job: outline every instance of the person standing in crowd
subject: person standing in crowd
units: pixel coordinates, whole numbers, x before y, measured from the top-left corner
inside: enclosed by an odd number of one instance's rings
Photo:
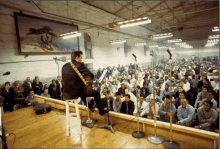
[[[39,78],[35,78],[35,80],[32,85],[32,88],[35,94],[40,95],[41,95],[43,91],[41,90],[43,90],[43,86],[42,82],[39,81]]]
[[[61,97],[63,90],[63,81],[61,80],[61,76],[57,76],[57,80],[55,81],[57,85],[58,99],[61,99]]]
[[[26,98],[29,94],[30,92],[31,89],[32,91],[32,82],[30,81],[30,77],[27,77],[26,81],[24,81],[23,86],[23,87],[25,91],[24,94]]]
[[[14,90],[12,87],[11,89],[10,82],[6,82],[4,88],[1,89],[1,97],[2,95],[5,99],[4,103],[3,104],[3,108],[4,112],[7,111],[13,112],[11,111],[16,110],[17,110],[17,109],[19,105],[17,103],[16,105],[15,96]]]
[[[122,104],[123,100],[124,101],[122,97],[121,99],[121,94],[118,92],[116,92],[116,96],[113,102],[113,108],[114,112],[116,112],[120,113]]]

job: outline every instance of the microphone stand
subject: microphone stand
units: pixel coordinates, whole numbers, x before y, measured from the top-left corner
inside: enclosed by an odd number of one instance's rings
[[[154,81],[154,77],[153,79],[153,92],[154,106],[154,121],[155,135],[152,135],[148,136],[148,141],[154,144],[162,144],[162,143],[164,140],[165,139],[161,136],[157,134],[156,133],[156,110],[155,106],[156,108],[155,95],[157,93],[154,93],[154,83],[155,85]],[[153,78],[154,76],[154,59],[153,55],[154,57],[154,52],[152,51],[150,51],[150,55],[153,61],[153,70],[152,68],[153,74]]]
[[[171,100],[170,105],[170,140],[168,141],[164,141],[163,143],[164,147],[166,147],[168,149],[174,149],[172,148],[176,149],[179,149],[180,147],[179,143],[178,143],[174,141],[172,141],[172,95],[173,91],[174,90],[170,89],[170,102]],[[172,59],[171,56],[173,55],[170,55],[170,74],[172,71]]]
[[[89,114],[88,101],[87,97],[86,100],[87,108],[88,120],[85,121],[81,121],[81,124],[90,128],[92,128],[97,121],[98,120],[91,120]]]
[[[107,107],[108,113],[107,111],[108,117],[108,124],[107,125],[96,127],[99,128],[103,128],[111,130],[112,133],[115,133],[113,129],[113,125],[118,124],[116,123],[112,123],[111,125],[109,118],[109,113],[108,102],[108,98],[107,101]]]
[[[133,132],[132,135],[134,138],[144,138],[145,137],[145,133],[141,131],[140,132],[139,125],[139,112],[138,103],[140,96],[140,94],[138,94],[138,90],[139,90],[140,93],[140,89],[138,89],[137,88],[137,84],[136,86],[136,91],[137,105],[137,117],[138,131]],[[133,55],[135,58],[135,69],[137,72],[137,64],[136,57],[137,56]]]

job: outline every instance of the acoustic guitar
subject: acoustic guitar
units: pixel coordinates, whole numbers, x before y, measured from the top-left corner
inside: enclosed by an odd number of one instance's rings
[[[84,94],[89,95],[87,94],[92,94],[92,82],[93,84],[92,79],[90,76],[85,76],[85,80],[81,74],[72,62],[70,62],[70,64],[72,67],[76,72],[81,79],[84,83]]]

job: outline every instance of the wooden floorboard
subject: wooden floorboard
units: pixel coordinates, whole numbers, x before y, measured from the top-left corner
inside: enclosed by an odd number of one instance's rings
[[[162,144],[156,145],[149,142],[146,138],[151,134],[146,134],[145,138],[139,139],[133,138],[132,133],[137,130],[130,129],[132,128],[128,126],[129,122],[120,124],[113,125],[113,129],[115,130],[115,134],[108,130],[101,128],[96,128],[106,124],[103,122],[97,122],[92,129],[82,125],[82,139],[83,141],[81,145],[80,142],[79,132],[77,129],[73,129],[72,136],[68,137],[66,135],[66,121],[65,116],[61,113],[56,111],[52,111],[46,114],[40,115],[36,115],[31,107],[26,108],[3,115],[3,125],[7,131],[6,133],[16,133],[16,141],[13,147],[14,149],[19,148],[37,148],[35,149],[44,148],[106,148],[155,148],[159,148],[166,149]],[[10,135],[7,139],[8,148],[11,148],[13,143],[14,139],[13,135]],[[196,146],[191,145],[186,142],[180,142],[181,149],[184,148],[190,148]]]

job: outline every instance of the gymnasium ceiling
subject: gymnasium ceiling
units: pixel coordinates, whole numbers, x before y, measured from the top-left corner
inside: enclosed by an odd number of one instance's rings
[[[209,35],[219,34],[216,32],[212,32],[212,28],[215,26],[219,26],[219,1],[186,1],[167,1],[163,0],[161,1],[81,1],[86,4],[97,8],[103,10],[120,18],[123,20],[128,20],[148,16],[152,21],[150,24],[142,25],[143,30],[146,29],[151,31],[156,34],[165,33],[173,33],[173,37],[169,39],[179,38],[186,42],[194,47],[203,47],[206,43]],[[158,41],[165,44],[168,38],[167,38],[161,39]]]

